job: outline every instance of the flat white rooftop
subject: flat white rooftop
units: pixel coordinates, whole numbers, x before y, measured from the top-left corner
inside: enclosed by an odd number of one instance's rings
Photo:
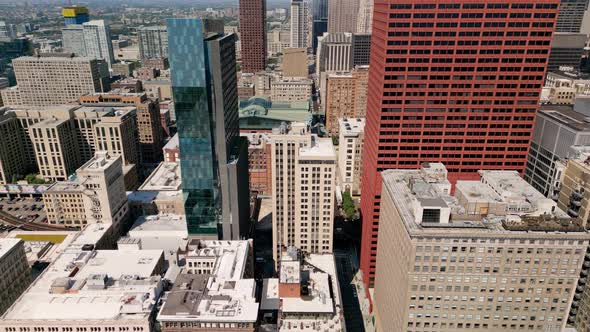
[[[178,149],[179,147],[179,137],[178,133],[176,134],[170,138],[170,140],[164,145],[163,149]]]
[[[141,243],[141,249],[160,249],[175,252],[179,250],[185,250],[188,242],[188,233],[186,221],[184,216],[169,214],[161,214],[163,215],[140,216],[136,221],[129,232],[129,237],[133,239],[138,239]]]
[[[365,122],[365,118],[338,118],[340,134],[341,132],[345,136],[358,136],[358,134],[364,132]]]
[[[4,315],[0,321],[0,326],[7,326],[23,324],[29,324],[31,320],[53,321],[58,320],[63,324],[68,324],[67,321],[108,321],[147,320],[162,289],[160,277],[155,275],[161,263],[162,250],[143,250],[129,251],[107,250],[86,251],[81,248],[86,244],[97,244],[109,227],[94,224],[80,232],[36,280]]]
[[[331,138],[320,138],[314,135],[313,134],[311,146],[307,147],[300,148],[300,158],[307,158],[314,159],[318,158],[327,159],[336,159],[336,154]]]
[[[254,279],[243,279],[230,281],[206,275],[188,274],[181,274],[175,281],[173,290],[167,294],[167,298],[158,316],[158,321],[185,322],[205,322],[252,323],[257,321],[259,305],[256,301],[255,292],[256,288]]]
[[[187,262],[194,260],[214,259],[214,266],[212,274],[219,278],[227,280],[235,280],[242,279],[246,268],[249,248],[249,242],[244,240],[235,241],[200,240],[197,249],[193,249],[187,253],[186,258]],[[194,246],[191,243],[190,247]]]
[[[150,175],[146,181],[140,186],[139,190],[142,191],[148,190],[149,191],[176,191],[180,190],[181,182],[180,164],[175,162],[162,162]]]

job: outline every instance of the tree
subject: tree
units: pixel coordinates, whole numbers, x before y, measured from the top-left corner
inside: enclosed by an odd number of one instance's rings
[[[352,197],[350,193],[348,192],[344,192],[342,196],[343,200],[343,210],[346,218],[349,219],[354,219],[356,218],[357,210]]]
[[[36,174],[29,174],[25,176],[25,180],[30,184],[45,184],[45,180],[38,178]]]

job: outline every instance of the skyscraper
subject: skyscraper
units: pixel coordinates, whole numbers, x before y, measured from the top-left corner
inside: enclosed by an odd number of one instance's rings
[[[313,0],[313,6],[312,13],[313,21],[312,35],[313,37],[312,44],[314,55],[318,45],[318,38],[322,36],[327,31],[328,23],[328,0]]]
[[[165,26],[154,26],[150,27],[145,27],[138,29],[139,50],[141,59],[160,59],[168,57],[168,38],[166,28]]]
[[[359,7],[356,32],[359,33],[370,34],[372,31],[372,24],[374,5],[374,0],[360,0]]]
[[[584,16],[585,11],[588,9],[589,0],[561,0],[561,1],[555,32],[562,32],[579,33],[581,30],[582,23]]]
[[[241,51],[242,63],[242,72],[249,73],[254,73],[260,71],[264,71],[266,67],[266,49],[267,45],[266,40],[266,0],[240,0],[239,5],[239,21],[240,25],[239,29],[240,33],[242,52]]]
[[[301,0],[291,0],[291,48],[309,48],[308,42],[310,38],[309,23],[309,5],[307,1]]]
[[[185,198],[185,209],[189,233],[196,234],[206,234],[223,239],[236,239],[246,236],[248,229],[249,207],[249,194],[247,154],[247,140],[239,137],[237,84],[235,52],[235,34],[224,35],[208,31],[202,20],[189,18],[167,19],[169,52],[172,86],[180,145],[180,156],[182,187]]]
[[[62,29],[62,44],[64,52],[73,53],[77,56],[86,56],[86,48],[84,40],[84,30],[82,24],[70,24],[63,28]]]
[[[328,33],[346,32],[355,33],[357,28],[357,22],[359,10],[359,0],[328,0]]]
[[[499,169],[523,171],[526,161],[559,4],[558,0],[531,1],[509,0],[499,3],[465,0],[444,0],[429,4],[418,0],[400,2],[387,0],[375,2],[374,21],[370,63],[362,182],[361,209],[363,220],[361,267],[366,282],[372,285],[374,281],[381,194],[381,171],[393,168],[418,168],[422,162],[441,161],[448,167],[450,180],[453,184],[457,179],[478,179],[478,169]]]
[[[84,42],[86,50],[86,56],[98,59],[101,59],[107,62],[110,68],[114,61],[114,56],[109,26],[106,25],[104,20],[93,20],[82,24],[83,28]]]
[[[82,6],[70,6],[62,8],[62,14],[64,18],[65,25],[80,24],[84,23],[89,21],[89,12],[87,8]]]

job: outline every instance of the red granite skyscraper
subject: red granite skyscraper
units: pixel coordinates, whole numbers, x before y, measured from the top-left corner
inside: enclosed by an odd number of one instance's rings
[[[524,170],[542,86],[560,0],[375,0],[365,135],[362,183],[361,210],[363,218],[361,265],[367,283],[371,286],[374,280],[378,236],[381,187],[380,171],[394,168],[418,168],[422,162],[443,162],[449,171],[449,178],[453,183],[459,179],[477,179],[479,169]]]
[[[266,36],[266,24],[265,22],[266,8],[265,0],[239,0],[239,27],[242,51],[241,56],[242,60],[241,71],[247,73],[253,73],[265,70],[266,64],[266,55],[267,51]]]

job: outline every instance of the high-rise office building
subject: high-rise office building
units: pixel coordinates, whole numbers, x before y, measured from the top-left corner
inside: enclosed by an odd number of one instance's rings
[[[69,53],[73,53],[77,56],[86,56],[86,48],[84,40],[84,30],[82,24],[70,24],[63,28],[62,29],[62,44],[64,51]]]
[[[313,52],[315,55],[317,48],[318,42],[318,38],[322,36],[327,31],[328,25],[328,0],[313,0],[312,17],[313,21],[312,32],[312,42]]]
[[[110,30],[104,20],[91,20],[93,21],[86,22],[82,24],[83,28],[84,42],[86,50],[86,56],[106,61],[110,67],[114,62],[114,56],[110,32]]]
[[[557,32],[564,32],[577,33],[581,32],[582,24],[585,12],[588,8],[589,0],[561,0],[561,2],[555,30]]]
[[[583,33],[554,33],[551,45],[551,49],[547,67],[548,71],[556,71],[564,67],[569,67],[568,71],[577,72],[578,73],[582,57],[585,52],[584,48],[587,40],[587,35]]]
[[[168,38],[166,28],[165,26],[152,26],[148,27],[143,27],[138,29],[139,51],[139,55],[141,60],[150,59],[162,59],[168,57]]]
[[[20,105],[37,106],[44,106],[57,105],[76,101],[80,96],[91,93],[108,91],[109,87],[108,67],[104,61],[83,57],[73,57],[69,54],[57,56],[42,56],[20,57],[12,61],[18,85],[17,87]]]
[[[77,25],[82,24],[89,21],[89,12],[87,8],[82,6],[67,6],[62,9],[62,14],[64,19],[65,25]]]
[[[568,314],[580,277],[590,237],[579,222],[572,220],[550,200],[532,188],[515,171],[481,171],[481,181],[458,181],[451,197],[451,183],[447,180],[445,167],[439,163],[429,163],[419,170],[388,170],[382,173],[383,185],[375,288],[374,309],[377,331],[565,331]]]
[[[309,4],[307,1],[301,0],[291,0],[291,48],[308,48],[312,45],[307,44],[310,39],[309,20],[310,19]]]
[[[290,128],[282,125],[271,137],[272,150],[271,155],[272,171],[273,175],[272,182],[273,211],[272,215],[273,231],[273,258],[277,264],[282,251],[289,247],[294,246],[303,251],[312,254],[331,253],[333,248],[333,225],[335,206],[336,154],[330,138],[320,138],[309,132],[303,123],[293,123]]]
[[[357,29],[357,22],[359,11],[359,0],[328,0],[328,32],[333,33],[344,32],[355,33]]]
[[[199,19],[168,19],[167,23],[171,77],[180,147],[180,157],[182,184],[182,189],[185,195],[185,207],[189,233],[196,234],[207,234],[224,239],[238,239],[247,235],[249,228],[249,194],[247,152],[247,139],[239,137],[238,105],[235,48],[235,34],[225,35],[207,32],[205,23]]]
[[[361,205],[363,220],[363,234],[361,256],[361,267],[366,282],[373,285],[375,269],[376,239],[379,228],[381,189],[380,171],[392,168],[417,168],[422,162],[441,161],[447,165],[451,182],[461,179],[478,179],[478,169],[524,170],[549,52],[550,44],[559,5],[557,0],[526,2],[515,0],[493,3],[487,1],[449,0],[430,3],[415,0],[406,2],[388,1],[375,4],[375,16],[383,19],[374,19],[369,74]]]
[[[266,0],[239,0],[239,30],[242,50],[241,51],[241,71],[247,73],[254,73],[266,70],[266,57],[267,53],[266,32]]]
[[[371,33],[356,33],[352,35],[352,60],[353,66],[364,66],[369,65],[370,61],[370,57]]]
[[[356,32],[363,34],[370,34],[372,31],[372,25],[374,5],[374,0],[360,0],[359,7]]]
[[[348,192],[354,195],[360,195],[360,191],[362,168],[362,153],[364,138],[364,134],[365,118],[338,118],[340,128],[339,133],[338,168],[340,186],[343,192]]]

